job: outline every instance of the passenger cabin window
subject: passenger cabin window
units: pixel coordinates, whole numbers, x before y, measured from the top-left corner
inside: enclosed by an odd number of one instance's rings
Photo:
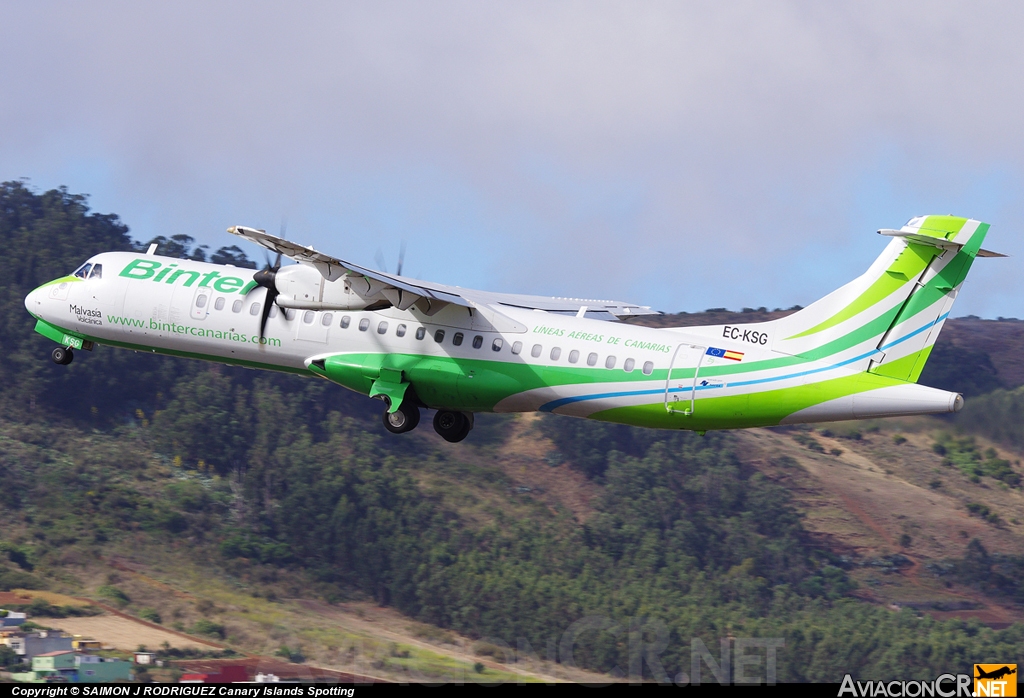
[[[553,347],[550,352],[550,358],[552,361],[556,361],[560,358],[561,348],[557,347]]]
[[[514,355],[519,355],[522,349],[522,341],[517,341],[512,344],[511,353]]]
[[[359,322],[358,327],[359,331],[366,331],[369,327],[371,321],[367,318],[362,318]]]
[[[296,316],[296,309],[285,309],[285,316],[288,321],[294,320]]]
[[[611,355],[606,358],[605,365],[606,369],[612,369],[616,366],[617,356]]]
[[[408,327],[404,324],[399,324],[396,328],[396,337],[404,337]]]
[[[456,332],[453,337],[452,342],[454,346],[459,346],[463,343],[464,335],[460,332]]]
[[[497,352],[501,351],[503,344],[503,340],[500,338],[495,338],[492,344],[492,351]]]
[[[196,308],[203,308],[207,305],[208,296],[205,294],[200,294],[196,299]]]
[[[598,353],[589,353],[587,360],[587,366],[596,366],[598,358]]]
[[[224,309],[225,303],[225,298],[219,296],[216,300],[214,305],[215,309],[219,311]]]
[[[315,312],[310,310],[304,313],[303,320],[303,324],[313,324],[315,317]]]
[[[89,279],[98,279],[102,277],[102,265],[100,264],[93,265],[91,273]]]
[[[415,337],[418,341],[424,339],[426,331],[424,327],[418,327],[415,333]]]
[[[321,324],[325,327],[329,327],[333,320],[333,313],[325,313],[322,317]]]
[[[92,266],[91,263],[86,263],[73,272],[73,276],[84,279],[87,278]]]
[[[278,307],[276,304],[272,304],[269,309],[268,316],[270,318],[276,318],[278,315]]]
[[[578,362],[580,354],[579,350],[572,350],[569,354],[568,359],[569,363],[574,364]]]
[[[241,311],[243,304],[243,300],[235,300],[232,305],[232,312],[237,313]]]
[[[536,343],[531,350],[531,355],[533,358],[537,358],[541,356],[542,350],[542,345]]]
[[[434,335],[434,339],[436,343],[441,343],[443,340],[445,335],[445,331],[440,329],[435,331]]]
[[[479,349],[482,347],[483,339],[482,335],[476,335],[473,340],[472,345],[473,349]]]
[[[651,375],[654,369],[654,365],[652,361],[648,361],[643,364],[642,371],[645,375]]]
[[[629,358],[624,361],[623,370],[628,373],[633,371],[635,366],[635,362],[633,358]]]
[[[345,315],[341,319],[340,326],[342,329],[346,329],[350,326],[351,320],[351,316]]]
[[[250,308],[250,315],[255,316],[259,314],[261,308],[261,304],[257,302],[252,304]]]
[[[381,321],[378,326],[377,331],[378,334],[382,335],[386,334],[388,327],[388,322],[384,321]]]

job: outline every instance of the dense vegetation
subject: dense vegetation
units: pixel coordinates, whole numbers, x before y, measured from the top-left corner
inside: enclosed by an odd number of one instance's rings
[[[957,424],[964,430],[983,435],[1016,448],[1024,448],[1024,421],[1021,417],[1024,413],[1024,386],[1011,390],[1000,389],[970,400],[964,410],[957,418]]]
[[[780,680],[837,680],[848,670],[863,678],[929,676],[978,661],[1015,656],[1024,639],[1024,627],[992,631],[974,623],[940,622],[871,607],[848,597],[853,586],[839,561],[810,545],[785,492],[735,455],[730,436],[654,432],[552,417],[535,427],[559,448],[551,467],[580,469],[601,488],[595,511],[584,523],[508,492],[508,482],[486,463],[459,463],[424,440],[380,438],[377,404],[320,381],[100,348],[66,368],[49,364],[49,342],[34,334],[22,298],[36,285],[73,269],[93,252],[136,247],[117,217],[89,214],[84,198],[60,190],[36,194],[17,182],[0,186],[0,241],[5,242],[0,313],[6,359],[0,364],[5,418],[0,440],[0,515],[29,534],[1,540],[0,589],[60,582],[61,565],[98,555],[106,545],[130,535],[189,549],[196,561],[253,583],[288,568],[307,590],[333,600],[362,593],[424,621],[547,655],[549,645],[583,617],[604,617],[610,627],[594,628],[578,637],[575,662],[607,672],[631,666],[630,632],[654,635],[667,676],[690,671],[690,638],[701,638],[716,656],[719,637],[784,637],[778,665]],[[471,485],[508,503],[471,515],[455,504],[458,498],[428,485],[434,478]],[[173,240],[181,257],[207,255],[181,235]],[[1011,574],[1013,560],[983,558],[992,574]],[[238,264],[247,262],[236,248],[218,250]],[[1016,587],[999,581],[998,592],[1013,595]],[[503,421],[489,427],[499,443]],[[968,445],[950,446],[961,455]]]

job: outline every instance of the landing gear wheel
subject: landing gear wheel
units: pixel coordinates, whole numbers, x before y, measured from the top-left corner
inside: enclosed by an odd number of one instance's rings
[[[472,420],[463,413],[449,410],[440,410],[435,415],[433,421],[433,425],[436,432],[444,439],[449,442],[454,443],[461,441],[467,436],[473,425]]]
[[[418,424],[420,420],[420,412],[417,406],[406,402],[401,405],[395,412],[391,413],[385,411],[382,415],[382,420],[385,427],[389,432],[397,434],[405,433],[413,430]]]
[[[70,348],[57,347],[52,351],[51,356],[53,362],[59,365],[67,365],[71,363],[74,357],[73,352]]]

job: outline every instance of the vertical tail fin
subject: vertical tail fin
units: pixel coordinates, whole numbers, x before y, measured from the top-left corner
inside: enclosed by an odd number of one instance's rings
[[[975,259],[982,251],[981,246],[989,228],[989,224],[967,219],[956,234],[951,234],[948,238],[930,237],[941,252],[925,270],[877,346],[882,355],[872,361],[871,372],[911,382],[917,382],[946,318]],[[912,227],[907,226],[899,231],[882,231],[906,239],[908,245],[923,244],[928,246],[928,241],[911,241],[921,239],[922,225],[914,232]]]
[[[880,230],[881,234],[894,238],[865,274],[806,308],[778,322],[779,331],[775,334],[773,349],[781,353],[811,356],[837,340],[876,352],[868,365],[869,372],[911,382],[916,382],[971,265],[977,256],[998,256],[980,249],[989,226],[976,220],[947,216],[923,216],[911,220],[899,230]]]

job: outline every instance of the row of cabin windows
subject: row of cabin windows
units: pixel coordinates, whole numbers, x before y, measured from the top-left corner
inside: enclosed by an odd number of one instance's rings
[[[630,373],[635,369],[636,361],[632,358],[627,358],[624,362],[622,367],[625,372]],[[617,363],[617,356],[609,355],[605,358],[604,365],[606,369],[614,369]],[[549,359],[556,362],[560,359],[562,351],[561,347],[552,347],[549,354]],[[598,365],[599,357],[596,352],[592,352],[587,355],[586,364],[591,367]],[[571,350],[568,355],[568,362],[573,365],[579,362],[581,354],[578,350]],[[543,352],[543,346],[535,343],[531,350],[531,356],[538,359]],[[642,372],[646,375],[653,374],[654,364],[651,360],[642,365]]]
[[[207,294],[202,294],[197,297],[195,302],[196,308],[202,309],[206,307],[208,300]],[[218,297],[214,303],[214,309],[219,311],[224,309],[227,300],[223,297]],[[257,302],[250,305],[249,314],[255,316],[260,314],[261,304]],[[232,312],[237,313],[241,312],[244,302],[240,299],[236,299],[232,305]],[[271,310],[271,317],[276,316],[276,305]]]
[[[452,338],[452,345],[461,346],[466,338],[463,332],[455,332]],[[495,352],[500,352],[504,346],[504,339],[495,337],[490,348]],[[321,315],[321,325],[328,327],[333,323],[333,313],[328,312]],[[629,374],[635,369],[635,359],[627,358],[623,364],[623,370]],[[315,311],[304,311],[303,324],[313,324],[316,316]],[[591,367],[597,365],[599,357],[595,351],[587,355],[586,364]],[[606,369],[614,369],[617,362],[616,355],[608,355],[604,363]],[[577,364],[581,355],[578,350],[571,350],[568,355],[568,363]],[[433,337],[436,343],[443,343],[447,331],[439,329],[434,332]],[[389,325],[388,321],[380,321],[376,329],[377,334],[386,335]],[[471,343],[473,349],[481,349],[484,339],[482,335],[475,335]],[[562,351],[561,347],[553,347],[550,351],[550,360],[559,361]],[[534,344],[531,350],[531,357],[539,358],[543,352],[542,344]],[[521,352],[523,345],[520,340],[511,344],[511,353],[518,356]],[[646,375],[652,375],[654,364],[650,360],[642,365],[642,372]],[[404,337],[407,332],[407,325],[403,323],[397,325],[395,332],[397,337]],[[359,331],[367,331],[371,323],[370,319],[363,317],[358,324]],[[340,325],[341,329],[347,329],[351,323],[351,316],[345,315],[341,318]],[[417,327],[414,338],[421,340],[425,338],[426,332],[425,327]],[[207,295],[200,295],[195,303],[198,308],[206,307]],[[214,306],[215,310],[223,310],[226,298],[221,297],[216,299]],[[231,311],[237,313],[242,310],[243,300],[235,300]],[[250,307],[250,315],[258,315],[260,311],[260,303],[253,303]],[[285,309],[287,320],[293,320],[296,314],[295,309]],[[269,314],[271,318],[277,316],[277,306],[272,306]]]

